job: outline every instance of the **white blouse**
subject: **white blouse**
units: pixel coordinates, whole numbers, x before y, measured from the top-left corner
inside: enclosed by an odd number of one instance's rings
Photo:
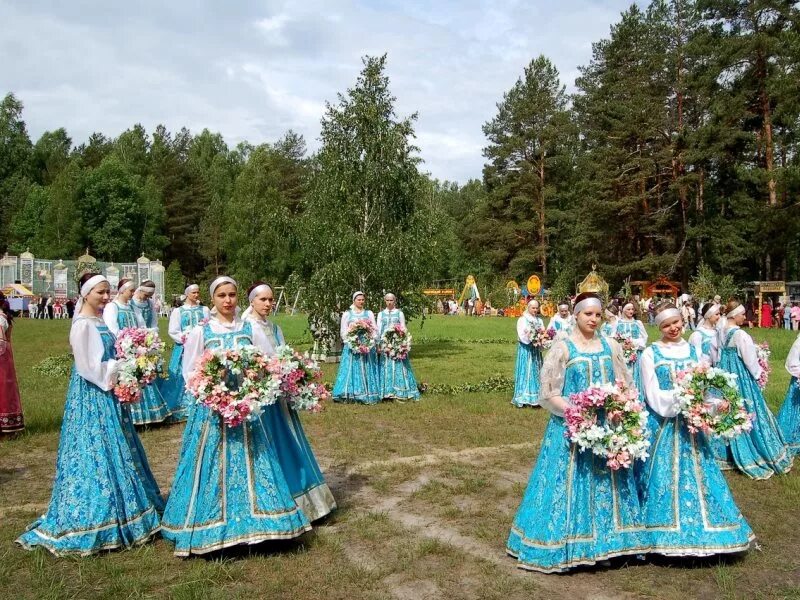
[[[790,350],[785,363],[785,368],[793,377],[800,378],[800,335],[798,335]]]
[[[519,341],[524,344],[531,344],[530,330],[541,328],[544,328],[543,320],[537,316],[538,317],[533,317],[525,313],[517,320],[517,332]]]
[[[541,383],[539,399],[541,405],[556,416],[563,416],[563,409],[555,405],[553,401],[556,397],[568,404],[568,400],[563,395],[563,388],[565,381],[566,366],[569,359],[569,350],[566,340],[562,339],[554,343],[545,357],[541,371]],[[628,386],[632,386],[633,382],[631,376],[626,367],[621,347],[615,340],[606,338],[606,342],[611,348],[614,376],[616,380],[622,380]],[[602,351],[603,347],[601,339],[598,335],[585,347],[579,349],[583,352],[594,353]],[[582,337],[579,333],[573,333],[568,337],[576,344],[581,343]]]
[[[69,339],[75,363],[75,368],[79,375],[104,391],[108,391],[113,387],[119,367],[118,362],[113,359],[102,361],[104,350],[103,342],[97,326],[103,324],[103,320],[98,317],[77,316],[73,321],[70,332]]]
[[[184,351],[182,359],[182,372],[185,382],[189,380],[194,370],[198,360],[203,354],[205,349],[203,327],[197,326],[190,332],[184,344]],[[207,324],[212,332],[220,334],[238,332],[244,327],[245,322],[237,318],[231,323],[225,323],[212,316]],[[268,341],[262,328],[251,324],[253,345],[262,348],[268,347]]]
[[[245,320],[250,323],[254,331],[258,328],[264,335],[258,337],[258,340],[253,339],[256,344],[267,356],[271,356],[275,354],[278,347],[284,344],[284,337],[281,328],[274,324],[268,319],[261,319],[252,312]]]
[[[566,318],[562,318],[557,312],[550,320],[548,324],[548,329],[554,329],[558,330],[555,326],[556,323],[561,323],[561,328],[560,333],[571,330],[575,324],[575,320],[573,315],[570,315]]]
[[[138,327],[145,327],[141,313],[129,304],[123,304],[115,300],[106,304],[101,317],[111,332],[116,336],[119,334],[120,330],[118,318],[119,308],[121,306],[132,309]]]
[[[678,343],[666,343],[662,341],[655,341],[643,351],[640,364],[642,391],[649,407],[659,415],[666,418],[671,418],[677,416],[679,410],[675,403],[674,389],[664,390],[660,388],[656,372],[653,345],[657,345],[661,354],[666,358],[679,359],[687,359],[691,354],[691,344],[681,339]]]
[[[169,319],[168,332],[169,335],[176,344],[183,344],[184,340],[184,336],[189,332],[184,332],[181,328],[181,313],[180,308],[176,308],[171,311]],[[203,318],[208,319],[210,314],[208,307],[203,306]],[[192,305],[185,304],[184,306],[188,308],[192,308]]]
[[[342,341],[346,338],[351,320],[351,313],[349,309],[342,314],[340,330],[340,334]],[[352,321],[364,319],[368,319],[373,325],[377,334],[378,329],[376,320],[373,312],[369,310],[366,310],[353,316]],[[351,306],[352,311],[354,310]]]
[[[689,337],[688,342],[690,345],[694,346],[699,360],[708,362],[709,364],[714,365],[719,361],[719,331],[715,328],[703,325],[697,328]],[[710,337],[711,351],[710,355],[704,354],[702,347],[706,337]],[[707,334],[704,337],[703,333]]]
[[[735,347],[744,364],[753,377],[758,380],[762,373],[762,369],[758,361],[757,348],[751,336],[737,327],[727,347]],[[730,328],[722,332],[722,340],[727,339]]]

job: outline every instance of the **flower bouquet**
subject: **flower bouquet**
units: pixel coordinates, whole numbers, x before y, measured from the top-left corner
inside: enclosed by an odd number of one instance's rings
[[[163,360],[164,344],[156,331],[139,328],[125,328],[120,331],[115,343],[116,358],[119,364],[116,382],[112,390],[120,403],[132,403],[140,400],[143,389],[154,381],[159,376],[166,377]]]
[[[276,355],[269,358],[267,368],[280,382],[280,393],[295,410],[306,410],[310,412],[320,412],[323,408],[323,403],[330,399],[330,393],[322,382],[322,372],[317,362],[308,357],[296,352],[288,345],[282,345],[277,348]]]
[[[757,356],[759,365],[762,370],[761,374],[757,381],[758,385],[762,390],[766,388],[769,377],[771,372],[771,368],[769,360],[771,356],[771,351],[768,342],[763,342],[757,345]]]
[[[576,444],[581,452],[589,450],[594,454],[606,459],[606,465],[613,470],[631,467],[635,458],[643,461],[647,459],[649,446],[647,427],[647,412],[638,398],[637,389],[626,387],[622,380],[615,383],[591,387],[581,393],[569,395],[571,406],[565,410],[565,419],[567,427],[566,436],[569,441]]]
[[[730,439],[752,428],[752,417],[745,410],[742,399],[736,387],[736,375],[700,362],[696,367],[680,371],[676,375],[675,400],[682,416],[686,419],[689,431],[694,434],[700,431],[709,436]]]
[[[556,331],[553,329],[546,329],[543,327],[539,327],[530,330],[529,337],[531,341],[531,346],[546,350],[550,348],[556,336]]]
[[[345,338],[345,342],[354,354],[368,354],[375,345],[375,327],[369,319],[360,319],[354,321],[349,325],[347,334]]]
[[[245,421],[254,421],[263,411],[264,407],[275,403],[281,395],[281,379],[269,371],[269,360],[256,346],[244,346],[234,349],[207,349],[198,360],[196,367],[187,384],[188,391],[202,404],[218,414],[225,424],[230,427],[239,425]]]
[[[623,357],[627,365],[631,365],[635,363],[638,358],[637,348],[630,336],[625,334],[616,334],[613,339],[619,343],[623,352]]]
[[[401,361],[406,359],[410,351],[412,338],[407,329],[399,323],[397,323],[388,328],[383,334],[381,338],[381,342],[380,351],[391,359]]]

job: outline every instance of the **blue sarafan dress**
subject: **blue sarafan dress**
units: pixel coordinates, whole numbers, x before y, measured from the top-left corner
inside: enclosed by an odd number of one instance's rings
[[[610,470],[603,459],[589,452],[582,452],[566,438],[567,429],[563,417],[553,413],[547,426],[541,448],[524,496],[515,518],[507,544],[507,552],[517,558],[520,567],[547,573],[564,571],[580,565],[588,565],[616,556],[640,554],[649,550],[648,537],[641,521],[641,507],[632,469]],[[559,396],[567,398],[592,386],[623,379],[629,382],[619,347],[612,341],[599,337],[593,342],[598,350],[590,352],[579,351],[571,337],[554,344],[544,361],[540,401],[546,408],[554,410],[547,399]]]
[[[382,398],[392,398],[402,400],[419,400],[420,395],[416,380],[408,357],[402,360],[395,360],[383,354],[379,354],[378,360]],[[398,324],[406,327],[405,318],[402,311],[396,308],[392,310],[384,309],[378,314],[378,339],[381,340],[384,332],[388,329]]]
[[[208,318],[209,314],[208,308],[199,305],[195,306],[186,305],[173,309],[170,317],[168,333],[175,343],[172,352],[168,372],[168,379],[160,381],[159,390],[172,413],[170,420],[177,422],[186,420],[188,407],[194,403],[193,397],[186,390],[182,372],[183,344],[188,333],[204,319]]]
[[[660,427],[653,438],[650,450],[651,457],[644,465],[645,474],[643,508],[644,522],[650,535],[652,552],[671,556],[706,556],[715,554],[743,552],[748,549],[754,538],[753,533],[737,506],[725,479],[715,461],[711,447],[704,434],[691,434],[686,423],[675,405],[673,390],[676,372],[698,364],[695,348],[684,341],[673,344],[654,343],[644,351],[642,359],[643,394],[650,409],[662,418]]]
[[[688,340],[689,344],[693,346],[698,360],[713,365],[717,364],[719,357],[719,333],[716,328],[710,329],[704,326],[700,326],[691,334]]]
[[[760,375],[761,368],[758,363],[755,345],[751,337],[737,326],[726,329],[721,347],[719,367],[737,375],[737,388],[743,398],[746,410],[754,416],[751,430],[743,433],[734,438],[726,445],[719,441],[715,447],[718,462],[734,464],[737,469],[753,479],[766,479],[777,473],[786,473],[791,469],[793,458],[757,383],[756,377]]]
[[[375,404],[381,401],[381,388],[376,348],[372,348],[369,353],[365,354],[354,353],[345,341],[349,326],[353,322],[357,320],[369,320],[377,330],[374,314],[370,310],[357,311],[352,305],[349,310],[343,313],[340,332],[343,343],[343,348],[339,367],[332,394],[335,401],[354,402],[366,404]]]
[[[642,353],[647,344],[648,337],[647,332],[643,324],[640,320],[628,320],[621,317],[617,319],[611,337],[622,336],[627,336],[632,339],[637,348],[637,360],[631,364],[626,365],[632,378],[634,387],[641,390],[640,367],[640,362]]]
[[[514,394],[512,400],[513,405],[519,407],[539,405],[540,372],[543,360],[542,350],[538,347],[534,347],[531,343],[531,333],[535,333],[536,329],[545,327],[541,318],[530,316],[527,312],[517,320],[518,345],[516,357]]]
[[[140,401],[131,405],[131,414],[135,425],[145,425],[163,422],[172,415],[172,411],[161,394],[157,381],[143,388]],[[126,306],[116,302],[110,302],[104,311],[104,320],[113,333],[118,333],[122,328],[147,326],[145,318],[149,313],[141,313],[137,306],[136,310],[131,306]],[[116,323],[113,322],[113,316],[116,311]],[[149,303],[145,303],[147,307],[151,307]],[[151,313],[149,318],[153,319]]]
[[[56,555],[88,555],[96,552],[142,544],[160,529],[158,514],[165,506],[130,417],[128,406],[119,403],[111,390],[111,379],[115,369],[114,336],[100,319],[78,316],[71,327],[70,340],[75,359],[67,394],[58,450],[56,469],[51,498],[46,514],[32,524],[17,541],[27,549],[40,545]]]
[[[175,476],[162,521],[162,536],[175,544],[175,556],[202,554],[241,544],[254,544],[270,540],[295,538],[311,528],[308,519],[295,502],[277,458],[273,440],[262,419],[231,427],[224,424],[219,416],[202,404],[196,404],[189,414]],[[253,344],[263,346],[259,332],[253,330],[250,323],[237,320],[229,326],[213,319],[209,323],[192,331],[185,344],[183,373],[186,379],[205,349],[223,348],[230,349]]]
[[[297,504],[310,521],[315,521],[326,516],[337,507],[335,500],[326,482],[307,438],[298,413],[283,399],[277,403],[267,407],[262,415],[262,420],[273,441],[276,455],[292,496]],[[277,347],[286,344],[281,329],[269,320],[261,320],[255,314],[248,318],[253,328],[261,328],[267,343],[260,348],[268,355],[274,354]]]
[[[785,367],[792,377],[777,419],[784,438],[791,453],[795,456],[800,454],[800,335],[792,346],[786,361]]]

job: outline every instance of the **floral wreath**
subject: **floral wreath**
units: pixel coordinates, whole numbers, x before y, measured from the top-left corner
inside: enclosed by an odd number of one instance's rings
[[[368,354],[376,345],[375,336],[376,332],[375,327],[369,319],[358,319],[349,324],[348,330],[345,341],[353,353],[360,354]]]
[[[396,323],[385,330],[381,337],[381,342],[380,351],[388,357],[393,360],[401,361],[407,358],[411,348],[412,337],[404,326],[400,323]]]
[[[711,366],[706,363],[701,363],[691,368],[680,371],[676,374],[675,400],[681,415],[686,419],[689,431],[693,433],[701,432],[712,437],[731,439],[752,428],[752,417],[745,409],[743,400],[737,388],[737,375]]]

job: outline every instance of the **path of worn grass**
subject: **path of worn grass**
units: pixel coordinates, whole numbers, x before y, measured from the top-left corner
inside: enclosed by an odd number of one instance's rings
[[[43,552],[26,552],[13,545],[13,539],[45,508],[49,495],[66,381],[40,377],[31,368],[44,357],[67,351],[68,322],[21,321],[15,330],[15,353],[29,432],[21,438],[0,443],[0,597],[5,598],[224,598],[286,596],[298,599],[335,598],[770,598],[800,597],[800,568],[797,508],[800,503],[800,477],[796,474],[757,483],[735,474],[728,477],[740,506],[759,537],[762,551],[749,553],[743,560],[720,563],[615,563],[611,570],[586,570],[566,576],[545,576],[519,571],[503,552],[506,535],[535,458],[547,417],[542,411],[513,409],[507,391],[424,396],[422,402],[373,406],[333,405],[322,415],[304,416],[305,426],[342,508],[333,517],[297,543],[260,546],[206,559],[180,560],[173,557],[169,545],[160,540],[143,548],[83,560],[55,559]],[[513,376],[514,320],[440,317],[411,325],[415,337],[414,366],[419,380],[446,385],[482,381],[496,373]],[[171,481],[180,443],[181,427],[155,427],[141,434],[159,482],[166,491]],[[774,372],[767,395],[773,410],[780,405],[789,379],[782,365],[794,337],[790,332],[755,332],[756,339],[768,339],[773,347]],[[280,319],[289,342],[303,349],[310,342],[303,318]],[[335,375],[333,366],[325,366],[328,379]]]

